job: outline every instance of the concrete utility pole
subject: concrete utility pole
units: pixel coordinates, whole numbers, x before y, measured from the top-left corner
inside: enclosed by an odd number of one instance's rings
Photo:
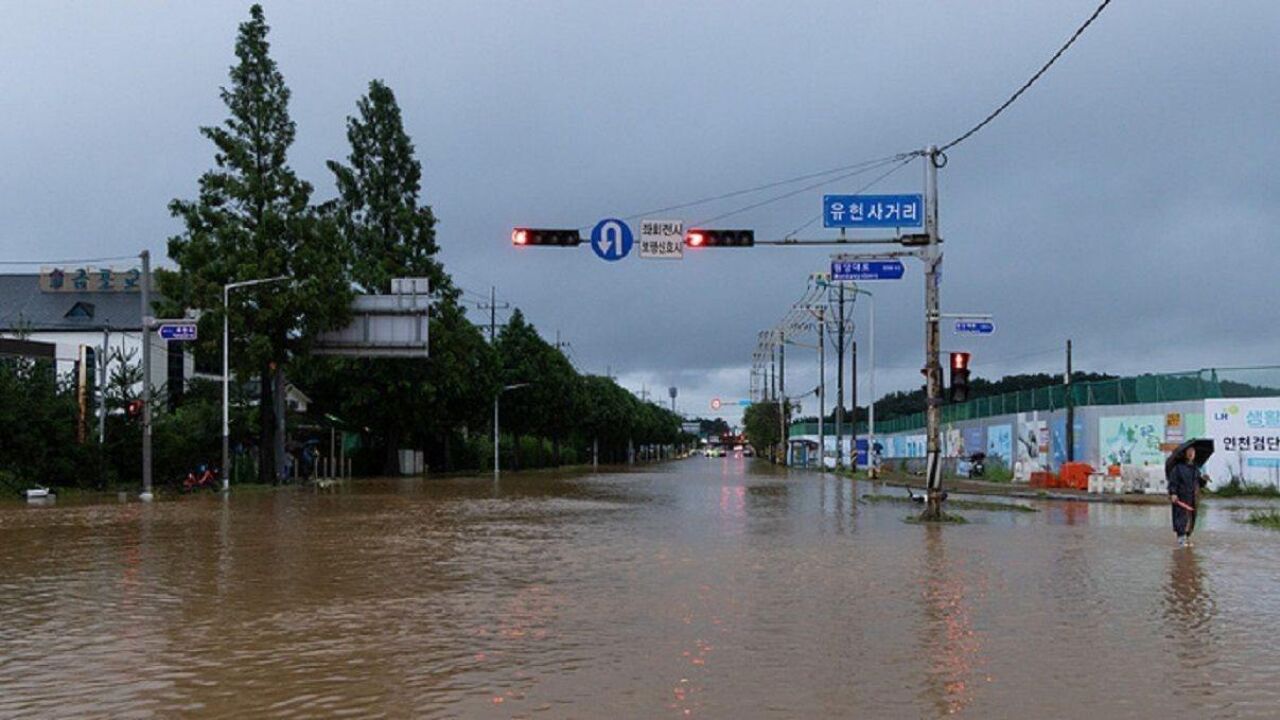
[[[1066,342],[1066,372],[1064,378],[1066,410],[1066,427],[1065,431],[1066,451],[1067,462],[1074,462],[1075,431],[1074,426],[1075,406],[1072,385],[1072,342],[1069,338]]]
[[[819,388],[818,429],[819,446],[818,450],[819,466],[820,471],[825,471],[825,347],[825,307],[820,305],[817,309],[817,316],[820,378]]]
[[[140,254],[142,269],[140,284],[142,327],[141,331],[143,378],[143,428],[142,471],[143,490],[139,498],[144,501],[153,500],[152,487],[152,404],[151,381],[151,345],[152,319],[150,305],[150,255],[148,250],[143,250]]]
[[[495,394],[493,405],[493,469],[495,481],[500,473],[499,447],[499,411],[500,397],[504,389],[500,388]],[[489,334],[491,346],[496,348],[496,310],[510,308],[510,304],[505,302],[500,305],[496,302],[496,286],[491,286],[491,295],[490,302],[486,305],[482,304],[478,307],[490,310]]]
[[[103,344],[99,359],[99,379],[97,397],[99,405],[98,410],[98,437],[100,445],[105,443],[105,426],[107,410],[105,392],[108,380],[108,357],[110,337],[110,329],[108,325],[103,327]]]
[[[788,401],[786,397],[785,382],[785,331],[779,329],[778,334],[778,394],[780,429],[780,435],[782,447],[782,465],[788,465],[789,440],[787,432],[787,421]]]
[[[843,458],[842,437],[844,422],[843,412],[844,392],[844,354],[845,332],[845,301],[844,284],[840,283],[838,287],[837,298],[838,305],[837,316],[837,340],[836,344],[837,356],[837,405],[835,409],[835,420],[836,452],[835,463],[836,469],[843,469]]]
[[[939,243],[937,176],[940,154],[937,147],[932,145],[925,151],[926,177],[925,220],[927,240],[922,257],[926,265],[925,286],[926,322],[925,326],[926,342],[925,372],[927,380],[927,503],[922,520],[942,520],[940,417],[942,398],[939,325],[940,317],[940,274],[942,259]]]

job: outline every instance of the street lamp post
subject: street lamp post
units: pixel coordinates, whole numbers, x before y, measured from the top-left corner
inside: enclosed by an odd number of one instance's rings
[[[875,390],[875,315],[874,294],[855,285],[852,289],[854,293],[866,295],[869,299],[869,343],[870,363],[868,388],[869,392],[868,407],[868,456],[869,474],[873,477],[878,477],[878,469],[875,464],[874,448],[875,444],[875,412],[874,408],[876,399]],[[856,433],[855,435],[854,457],[856,466]]]
[[[500,471],[500,465],[499,442],[500,435],[499,416],[499,409],[500,397],[504,392],[525,387],[532,383],[518,383],[516,384],[503,386],[495,396],[494,402],[493,455],[493,470],[495,482],[499,479]]]
[[[289,280],[290,276],[277,276],[270,278],[236,282],[224,285],[223,299],[222,382],[222,488],[224,492],[229,490],[230,456],[229,428],[229,295],[231,290],[247,287]]]

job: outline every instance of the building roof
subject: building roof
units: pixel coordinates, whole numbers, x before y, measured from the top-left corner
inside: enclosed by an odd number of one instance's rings
[[[114,329],[140,330],[142,312],[139,292],[46,292],[41,290],[39,273],[24,274],[0,274],[0,333],[22,329],[33,332],[98,330],[106,326]]]

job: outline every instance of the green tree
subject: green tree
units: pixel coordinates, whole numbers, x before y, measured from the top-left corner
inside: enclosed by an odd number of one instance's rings
[[[254,4],[248,21],[241,24],[235,45],[236,62],[230,69],[230,85],[220,91],[230,117],[220,126],[201,127],[201,133],[215,144],[215,168],[201,176],[196,200],[173,200],[169,211],[184,222],[185,232],[169,240],[169,256],[179,264],[179,272],[161,276],[161,291],[172,303],[207,309],[202,336],[217,339],[222,319],[221,294],[223,285],[232,281],[289,275],[295,282],[247,289],[238,294],[243,312],[230,312],[230,322],[237,347],[231,352],[237,373],[258,375],[261,389],[258,415],[260,479],[278,481],[278,455],[283,447],[282,417],[277,424],[276,407],[286,361],[305,350],[315,333],[338,326],[348,318],[351,293],[347,274],[348,254],[339,231],[309,206],[312,186],[295,175],[286,158],[297,132],[288,110],[290,93],[276,64],[269,54],[268,31],[262,8]]]
[[[467,320],[458,302],[458,291],[436,258],[435,216],[428,205],[420,204],[423,174],[392,89],[375,79],[357,103],[357,115],[347,118],[347,136],[351,150],[345,162],[329,161],[328,166],[334,175],[339,197],[325,206],[326,214],[334,219],[351,251],[350,277],[360,291],[373,294],[389,292],[391,280],[398,277],[427,277],[438,302],[432,311],[430,356],[427,360],[375,359],[333,361],[317,374],[317,384],[342,390],[330,401],[348,421],[373,429],[383,450],[383,473],[398,472],[398,449],[408,442],[439,446],[444,466],[452,467],[452,440],[457,428],[484,424],[495,381],[495,361],[479,330]]]
[[[781,441],[780,410],[779,404],[772,402],[750,404],[744,412],[743,419],[745,433],[750,443],[759,455],[767,455],[774,446]]]

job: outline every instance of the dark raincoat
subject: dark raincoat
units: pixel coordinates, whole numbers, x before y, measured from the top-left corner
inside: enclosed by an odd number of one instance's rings
[[[1196,507],[1199,485],[1199,470],[1192,464],[1182,461],[1172,467],[1167,477],[1168,485],[1168,495],[1177,497],[1181,501],[1192,507]],[[1188,535],[1193,531],[1195,522],[1195,513],[1185,509],[1171,502],[1173,531],[1179,536]]]

